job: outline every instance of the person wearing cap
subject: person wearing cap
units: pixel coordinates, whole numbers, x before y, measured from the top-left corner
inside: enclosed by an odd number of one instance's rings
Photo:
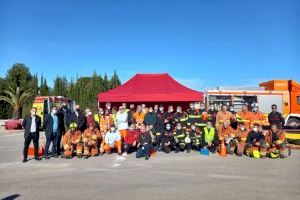
[[[268,126],[268,124],[266,116],[260,111],[259,112],[259,107],[257,103],[253,103],[252,106],[252,120],[251,120],[252,122],[250,126],[251,129],[255,123],[260,125],[263,126]]]
[[[197,151],[200,150],[201,140],[201,130],[198,128],[197,128],[195,124],[191,124],[190,128],[187,130],[187,134],[188,132],[190,139],[191,137],[191,145],[192,149],[197,150]]]
[[[188,118],[187,114],[182,111],[182,106],[177,106],[176,111],[174,115],[174,123],[176,123],[180,122],[185,130],[187,127],[187,122]]]
[[[146,113],[142,111],[142,106],[140,105],[138,105],[136,111],[133,116],[134,116],[135,122],[136,122],[136,126],[139,128],[143,122],[144,120],[145,114]]]
[[[140,158],[145,157],[145,160],[148,160],[150,157],[151,139],[152,141],[150,133],[146,130],[146,128],[144,124],[141,124],[140,131],[140,133],[137,140],[138,144],[138,146],[137,144],[138,149],[136,153],[136,158]]]
[[[219,141],[218,134],[217,130],[214,128],[211,121],[207,121],[207,126],[205,127],[201,136],[201,148],[207,148],[211,153],[215,153],[219,145]]]
[[[128,127],[128,111],[127,113],[125,109],[122,105],[121,107],[120,105],[119,110],[116,115],[116,119],[115,124],[117,128],[121,135],[122,139],[124,139],[126,135]]]
[[[237,148],[236,152],[237,156],[242,156],[244,154],[246,142],[249,132],[249,129],[247,129],[244,123],[245,122],[240,122],[238,125],[237,129],[236,133],[237,131]]]
[[[227,153],[231,154],[231,156],[234,152],[236,148],[236,141],[235,143],[236,132],[230,125],[230,121],[228,120],[226,120],[220,128],[219,126],[218,133],[218,137],[220,142],[224,141],[227,148]]]
[[[135,124],[134,123],[130,125],[129,130],[127,130],[127,132],[126,136],[124,140],[125,146],[125,153],[124,151],[123,155],[126,155],[130,153],[135,150],[136,150],[137,146],[137,140],[138,136],[140,133],[136,128]]]
[[[117,130],[114,124],[113,123],[110,127],[109,131],[107,132],[104,140],[105,142],[104,149],[107,154],[110,154],[113,149],[117,149],[118,154],[121,155],[122,155],[122,144],[120,132]]]
[[[92,122],[88,124],[88,128],[85,130],[83,134],[82,139],[84,146],[84,158],[86,159],[90,156],[97,156],[99,155],[98,144],[98,140],[100,133],[98,129],[96,127],[95,129],[95,124],[96,123]]]
[[[76,156],[79,158],[81,158],[82,154],[83,146],[81,139],[82,136],[80,131],[77,130],[77,125],[76,123],[72,123],[71,125],[70,123],[69,131],[66,132],[63,138],[64,156],[67,159],[69,159],[73,157],[73,154],[76,149]]]
[[[286,158],[285,152],[286,146],[287,148],[287,143],[285,135],[283,131],[279,129],[277,125],[276,124],[272,124],[270,129],[266,134],[265,139],[266,137],[266,143],[267,151],[269,155],[279,155],[280,158]]]
[[[160,150],[166,153],[170,153],[171,152],[173,148],[175,143],[173,135],[173,131],[172,126],[169,122],[168,124],[166,124],[165,128],[162,133],[162,135],[159,141],[156,140],[156,150]]]
[[[216,127],[218,130],[219,126],[222,127],[222,125],[223,125],[225,121],[229,121],[230,122],[235,120],[235,118],[233,114],[226,109],[228,109],[227,105],[224,105],[220,108],[222,108],[220,112],[219,110],[216,116]]]
[[[242,111],[238,112],[237,112],[236,116],[237,122],[243,122],[248,130],[249,128],[250,130],[250,126],[252,123],[253,116],[252,112],[249,111],[248,104],[247,106],[246,104],[242,106]]]
[[[182,129],[182,127],[181,123],[177,123],[175,131],[174,130],[173,135],[175,142],[175,153],[178,153],[180,151],[184,151],[186,148],[188,154],[189,152],[190,154],[191,146],[191,141],[190,137],[185,130]]]
[[[254,124],[252,129],[248,134],[245,146],[245,151],[247,156],[255,156],[254,151],[259,151],[260,154],[262,158],[265,158],[266,156],[266,151],[267,149],[265,137],[263,133],[260,128],[260,125],[258,124]]]
[[[58,153],[57,155],[58,149],[59,147],[60,149],[60,144],[58,144],[58,139],[60,136],[60,122],[58,119],[57,113],[57,109],[54,105],[51,109],[51,113],[46,115],[44,121],[43,125],[43,129],[45,129],[46,141],[45,151],[44,155],[45,159],[50,159],[49,154],[49,149],[51,142],[52,144],[52,156],[56,158],[58,158]]]

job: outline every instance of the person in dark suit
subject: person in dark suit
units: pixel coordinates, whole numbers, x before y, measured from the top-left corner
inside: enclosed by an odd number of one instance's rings
[[[52,141],[52,156],[56,158],[58,157],[57,152],[58,147],[59,149],[58,139],[60,136],[60,121],[58,118],[57,113],[57,109],[54,105],[51,109],[51,113],[45,116],[45,119],[43,125],[43,129],[45,129],[46,140],[45,155],[44,154],[45,159],[50,159],[49,154],[49,147]]]
[[[71,112],[68,108],[66,103],[63,103],[61,107],[57,112],[58,119],[60,124],[60,136],[59,134],[57,145],[58,143],[57,154],[63,156],[63,147],[61,147],[61,140],[64,135],[68,130],[68,120],[71,113]]]
[[[76,123],[78,127],[78,128],[81,132],[82,133],[84,132],[87,127],[87,120],[84,114],[81,112],[80,107],[81,106],[77,105],[75,107],[75,111],[71,113],[68,119],[68,126],[72,123]]]
[[[31,142],[31,140],[33,140],[34,148],[34,156],[35,160],[40,160],[40,159],[38,155],[39,139],[39,130],[41,126],[41,118],[38,116],[36,114],[37,109],[36,108],[32,108],[30,112],[32,113],[29,116],[25,117],[22,123],[22,127],[23,126],[25,130],[24,135],[25,140],[24,144],[23,155],[23,161],[21,162],[27,162],[28,149]]]

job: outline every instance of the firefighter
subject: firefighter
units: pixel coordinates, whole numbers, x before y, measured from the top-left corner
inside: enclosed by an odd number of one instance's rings
[[[227,148],[227,152],[232,155],[234,152],[236,148],[236,140],[235,142],[236,135],[235,131],[230,125],[230,121],[228,120],[226,121],[225,121],[223,125],[218,129],[218,135],[219,139],[221,142],[224,141]]]
[[[164,112],[164,106],[162,105],[160,105],[158,110],[157,111],[156,115],[157,119],[155,127],[156,127],[156,132],[154,133],[155,135],[155,150],[158,151],[160,150],[160,146],[161,142],[162,132],[163,132],[165,128],[164,121],[163,123],[165,113]]]
[[[174,122],[174,110],[172,105],[168,106],[168,110],[164,115],[164,117],[163,120],[165,126],[168,122],[169,123],[173,124]]]
[[[261,157],[261,158],[265,158],[266,156],[266,144],[265,137],[263,133],[260,128],[260,126],[259,124],[255,124],[254,123],[253,128],[249,133],[246,140],[245,149],[246,155],[251,156],[258,158]],[[255,150],[257,153],[258,151],[260,155],[255,156],[257,155],[254,154]]]
[[[134,116],[134,117],[136,124],[136,125],[139,129],[144,120],[145,116],[145,112],[142,111],[142,106],[140,105],[138,105],[136,111],[133,116]]]
[[[109,112],[110,111],[106,109],[104,114],[103,112],[102,115],[100,117],[100,122],[99,124],[101,136],[100,151],[101,156],[104,152],[104,144],[105,136],[110,127],[113,123],[113,120]],[[100,141],[100,138],[98,138],[98,141]]]
[[[195,124],[191,124],[191,128],[187,132],[191,140],[191,148],[198,151],[199,149],[200,151],[201,139],[201,130],[198,128],[197,128]]]
[[[172,126],[170,123],[167,123],[165,128],[162,132],[162,135],[160,139],[160,148],[163,152],[168,153],[170,153],[172,150],[174,143],[173,133]],[[158,141],[156,141],[157,146],[158,145]]]
[[[191,140],[189,136],[186,132],[186,131],[182,129],[182,127],[181,123],[177,123],[176,128],[177,129],[173,132],[173,136],[175,141],[175,153],[178,153],[180,151],[184,151],[186,148],[188,154],[189,152],[190,154],[191,144]]]
[[[97,156],[99,155],[98,144],[98,140],[100,133],[98,129],[96,128],[95,127],[95,123],[91,122],[88,127],[84,132],[82,138],[82,139],[84,146],[84,158],[86,159],[90,156]]]
[[[120,132],[117,130],[114,124],[112,124],[109,131],[106,133],[104,149],[107,154],[110,154],[112,150],[113,149],[117,149],[118,154],[121,155],[122,155],[122,144]]]
[[[202,130],[204,129],[202,128],[206,125],[203,121],[202,116],[202,112],[200,110],[200,105],[199,103],[195,103],[193,108],[188,111],[188,114],[187,127],[190,128],[192,123],[193,124],[194,124]]]
[[[63,138],[64,156],[67,160],[68,159],[72,158],[74,151],[75,149],[76,151],[76,156],[81,159],[83,146],[82,144],[81,137],[81,133],[78,129],[77,131],[77,124],[75,123],[71,123],[69,127],[70,128],[68,132],[66,133],[65,134]]]
[[[230,122],[235,120],[235,118],[233,114],[226,109],[228,109],[227,105],[223,105],[220,112],[219,110],[216,116],[216,127],[218,130],[219,126],[222,127],[222,125],[223,125],[225,121],[229,121]]]
[[[277,111],[277,105],[275,104],[273,104],[271,108],[272,108],[272,112],[268,115],[268,118],[269,124],[276,124],[279,128],[283,126],[284,124],[284,119],[282,115],[282,114]]]
[[[203,134],[202,132],[201,144],[201,148],[207,148],[211,153],[215,153],[219,145],[219,142],[217,130],[213,127],[213,122],[208,120],[207,125],[204,129]]]
[[[144,123],[145,125],[149,125],[151,129],[154,134],[157,132],[156,125],[157,121],[157,117],[156,113],[153,112],[153,108],[151,107],[149,107],[148,111],[145,116],[143,124]]]
[[[284,132],[281,130],[277,128],[279,127],[275,124],[273,124],[272,123],[271,128],[266,134],[265,139],[266,137],[266,143],[268,155],[269,153],[271,157],[275,157],[280,156],[280,158],[286,158],[285,153],[285,149],[287,145],[287,144]]]
[[[186,112],[185,114],[182,110],[182,107],[181,106],[177,106],[176,111],[174,115],[174,122],[176,123],[180,122],[182,125],[184,130],[185,129],[187,128],[186,126],[188,118],[186,114]]]
[[[244,122],[245,125],[247,129],[250,129],[250,126],[252,122],[252,112],[249,111],[248,105],[244,104],[242,107],[242,111],[238,112],[236,116],[237,120],[237,122]]]
[[[252,126],[249,128],[252,128],[255,123],[260,125],[263,126],[268,126],[268,124],[266,116],[260,111],[259,112],[259,107],[257,103],[253,103],[252,106],[252,120],[251,120],[252,122],[250,126]]]
[[[242,156],[244,152],[247,138],[249,133],[249,129],[247,129],[244,123],[245,122],[241,122],[238,124],[237,135],[237,154],[238,156]]]

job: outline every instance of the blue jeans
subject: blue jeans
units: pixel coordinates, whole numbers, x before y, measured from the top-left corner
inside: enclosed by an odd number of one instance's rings
[[[139,158],[144,157],[149,158],[150,156],[150,146],[151,145],[147,144],[145,145],[144,145],[137,150],[136,154],[136,158]]]
[[[48,156],[49,147],[52,141],[52,155],[58,154],[57,153],[57,147],[58,137],[58,133],[56,132],[52,132],[51,134],[46,136],[46,143],[45,152],[45,156]]]

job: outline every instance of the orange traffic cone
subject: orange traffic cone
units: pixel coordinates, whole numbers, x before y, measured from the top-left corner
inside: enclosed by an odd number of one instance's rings
[[[220,147],[220,149],[219,156],[224,157],[228,156],[227,155],[226,147],[223,139]]]

